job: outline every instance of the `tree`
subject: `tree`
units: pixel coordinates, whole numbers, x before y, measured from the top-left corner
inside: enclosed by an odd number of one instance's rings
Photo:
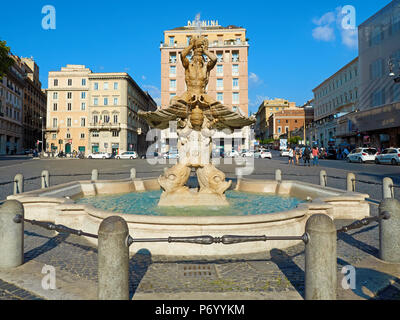
[[[288,142],[291,144],[293,144],[297,145],[302,139],[302,138],[298,136],[293,136],[295,137],[291,137]]]
[[[10,56],[9,54],[10,52],[10,48],[6,45],[6,41],[0,40],[0,79],[8,72],[9,68],[13,65],[14,61]]]

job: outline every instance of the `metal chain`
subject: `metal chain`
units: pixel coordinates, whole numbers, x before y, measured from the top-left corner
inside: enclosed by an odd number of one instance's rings
[[[351,230],[358,229],[368,225],[372,222],[378,222],[383,219],[383,220],[387,220],[390,219],[390,213],[385,211],[386,212],[382,212],[379,216],[365,218],[360,220],[357,220],[354,222],[337,230],[337,233],[343,233],[347,232]]]

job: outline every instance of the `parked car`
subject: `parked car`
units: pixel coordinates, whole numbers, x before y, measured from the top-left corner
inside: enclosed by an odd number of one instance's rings
[[[233,150],[227,154],[227,158],[228,157],[232,158],[239,157],[241,156],[238,151],[234,150]]]
[[[264,159],[267,158],[272,159],[272,154],[270,150],[261,150],[260,153],[260,158]]]
[[[400,163],[400,148],[388,148],[384,150],[383,151],[382,153],[378,153],[375,160],[375,163],[378,164],[382,163],[382,164],[386,163],[394,165],[399,165]]]
[[[280,153],[280,157],[289,157],[289,150],[285,149],[283,150],[281,150]]]
[[[254,157],[254,152],[247,150],[242,150],[241,152],[241,156],[244,157]]]
[[[331,159],[336,160],[337,158],[337,154],[336,149],[332,147],[328,147],[327,151],[326,149],[326,154],[325,158],[327,159]]]
[[[375,161],[377,153],[377,150],[374,148],[356,148],[347,155],[348,162],[353,162],[364,163],[368,161]]]
[[[172,152],[166,152],[163,156],[164,159],[178,159],[179,157],[179,156],[178,152],[174,151]]]
[[[89,159],[109,159],[113,156],[109,153],[105,152],[93,152],[95,153],[91,153],[86,157]]]
[[[117,160],[122,159],[136,159],[138,158],[138,154],[134,151],[127,151],[115,156],[115,157]]]

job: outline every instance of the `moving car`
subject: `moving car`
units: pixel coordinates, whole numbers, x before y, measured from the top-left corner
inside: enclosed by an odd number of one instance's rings
[[[227,157],[233,158],[238,157],[240,157],[241,156],[238,151],[234,150],[232,150],[232,151],[228,153]]]
[[[172,151],[174,152],[166,152],[163,156],[164,159],[178,159],[179,157],[179,155],[177,151]]]
[[[282,157],[289,157],[289,150],[285,149],[283,150],[281,150],[280,155]]]
[[[272,159],[272,152],[271,154],[270,150],[261,150],[260,153],[260,158],[264,159],[267,158]]]
[[[364,163],[368,161],[375,161],[377,153],[377,150],[374,148],[356,148],[347,155],[348,162],[353,162]]]
[[[119,160],[120,159],[136,159],[138,158],[138,154],[134,151],[127,151],[115,156],[115,158]]]
[[[384,163],[382,164],[386,163],[394,165],[399,165],[400,163],[400,148],[390,148],[383,150],[383,152],[382,153],[378,153],[376,157],[375,162],[377,164]]]
[[[89,159],[109,159],[113,156],[109,153],[105,152],[93,152],[95,153],[91,153],[86,157]]]

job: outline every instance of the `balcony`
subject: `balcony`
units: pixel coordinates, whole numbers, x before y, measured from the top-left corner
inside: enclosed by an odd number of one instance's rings
[[[110,123],[112,122],[104,123],[105,122],[93,123],[93,122],[88,124],[90,125],[88,126],[89,130],[99,130],[99,131],[103,130],[107,130],[111,131],[112,130],[121,130],[121,123]]]
[[[223,47],[242,46],[248,46],[250,42],[246,41],[230,40],[226,40],[224,41],[214,41],[209,43],[209,48],[219,47]],[[162,43],[160,44],[160,48],[184,48],[188,46],[186,42],[184,43],[176,43],[173,45],[171,45],[167,43]]]
[[[57,127],[46,128],[45,131],[46,132],[59,132],[60,130],[60,129],[57,125]]]

